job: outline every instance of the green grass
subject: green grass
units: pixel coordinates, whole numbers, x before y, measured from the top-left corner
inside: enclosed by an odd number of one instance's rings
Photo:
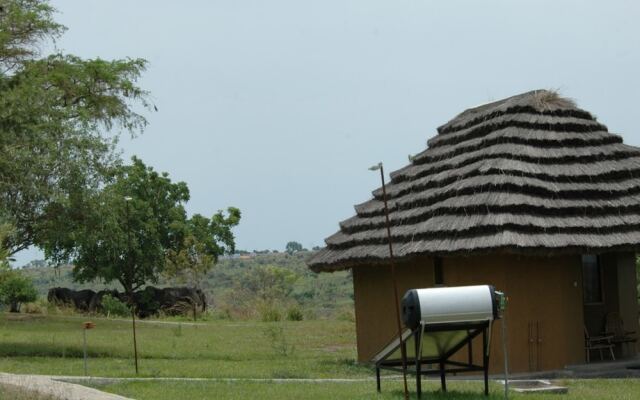
[[[212,377],[257,378],[296,377],[303,378],[342,377],[371,377],[370,369],[355,365],[355,337],[353,323],[342,321],[310,321],[267,323],[252,321],[233,322],[215,321],[199,325],[142,323],[138,325],[138,340],[140,360],[140,376],[155,377]],[[0,372],[70,375],[83,375],[81,323],[87,318],[49,317],[22,315],[16,317],[6,314],[0,314]],[[130,322],[101,319],[93,319],[98,328],[88,331],[89,373],[95,376],[120,377],[134,376]]]
[[[99,389],[138,399],[174,399],[187,398],[191,400],[210,399],[316,399],[321,400],[356,399],[371,399],[382,400],[403,398],[401,381],[383,382],[382,393],[377,395],[375,388],[375,382],[342,383],[286,383],[222,382],[218,383],[198,382],[183,383],[179,382],[135,382],[106,385]],[[565,395],[552,394],[542,395],[510,393],[510,399],[535,400],[632,400],[640,398],[640,380],[625,379],[627,380],[586,380],[561,382],[569,387],[569,393]],[[489,398],[483,395],[483,386],[481,382],[457,381],[452,380],[447,382],[449,391],[445,395],[439,391],[439,382],[423,382],[423,399],[452,400],[463,400],[480,399],[499,400],[503,399],[503,386],[491,382]],[[412,386],[412,400],[416,397]]]
[[[251,321],[214,321],[196,325],[184,324],[142,323],[138,326],[141,377],[250,378],[373,378],[372,369],[353,363],[356,356],[354,324],[349,321],[310,321],[270,323]],[[401,381],[384,381],[381,396],[375,392],[375,382],[371,380],[345,383],[263,382],[241,381],[223,382],[135,381],[108,384],[97,388],[137,399],[295,399],[306,398],[336,400],[341,399],[402,399]],[[83,375],[81,323],[89,318],[82,317],[18,315],[0,314],[0,372],[64,375]],[[94,318],[97,328],[88,332],[90,375],[109,377],[134,377],[130,322]],[[640,399],[640,380],[585,380],[564,382],[569,388],[569,395],[513,395],[514,399],[544,400],[613,399]],[[439,393],[437,381],[424,382],[425,398],[455,400],[482,399],[482,383],[449,380],[450,392],[445,396]],[[490,399],[502,399],[502,386],[492,383]],[[0,392],[0,398],[21,398],[14,396]]]

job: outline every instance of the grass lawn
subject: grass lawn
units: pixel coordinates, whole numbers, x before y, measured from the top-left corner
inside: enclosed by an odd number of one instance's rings
[[[353,323],[344,321],[310,321],[267,323],[252,321],[233,322],[225,321],[214,321],[199,325],[142,323],[138,324],[138,341],[140,361],[140,376],[155,377],[308,378],[337,377],[372,377],[370,369],[355,365],[355,336]],[[0,372],[68,375],[83,375],[81,323],[89,318],[0,314]],[[94,376],[119,377],[134,376],[131,328],[130,322],[94,318],[97,328],[88,331],[89,373]]]
[[[252,321],[212,321],[196,325],[184,324],[140,323],[138,333],[141,377],[250,378],[373,378],[373,370],[353,363],[356,356],[354,323],[345,321],[312,321],[267,323]],[[90,318],[80,317],[0,314],[0,372],[64,375],[83,375],[81,323]],[[325,399],[402,399],[401,381],[383,381],[383,395],[376,394],[374,381],[339,383],[283,383],[243,381],[221,382],[138,381],[108,384],[97,388],[137,399],[298,399],[302,398]],[[90,375],[109,377],[134,377],[130,322],[92,318],[98,327],[88,332]],[[564,382],[570,387],[569,395],[527,396],[511,396],[517,399],[640,399],[640,380],[584,380]],[[439,395],[437,382],[425,382],[425,398],[468,399],[482,398],[482,383],[452,380],[448,382],[450,393],[446,396]],[[491,383],[492,399],[502,399],[501,385]],[[0,398],[7,398],[1,391]]]
[[[219,383],[192,382],[188,383],[172,382],[155,383],[149,382],[134,382],[96,387],[106,391],[138,399],[187,399],[191,400],[212,399],[309,399],[327,400],[348,399],[374,399],[378,400],[403,399],[402,386],[401,381],[383,382],[382,393],[377,395],[374,382],[340,383],[265,383],[243,382]],[[585,380],[560,382],[570,388],[567,395],[550,394],[544,395],[522,394],[510,394],[510,399],[535,400],[634,400],[640,398],[640,380]],[[482,395],[483,386],[481,382],[457,381],[449,380],[448,385],[449,392],[445,394],[439,392],[439,382],[423,382],[423,399],[458,400],[482,399],[499,400],[503,399],[503,386],[491,382],[490,388],[491,392],[488,398]],[[413,392],[412,399],[417,398]]]

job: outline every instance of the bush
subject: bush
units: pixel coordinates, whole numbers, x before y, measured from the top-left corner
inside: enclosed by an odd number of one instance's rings
[[[290,321],[302,321],[304,318],[303,313],[299,307],[295,306],[290,308],[287,311],[287,320]]]
[[[102,298],[102,311],[107,317],[114,316],[121,317],[125,317],[130,315],[130,308],[124,303],[117,298],[113,297],[109,293]]]
[[[0,302],[10,306],[10,312],[19,312],[21,304],[35,301],[37,298],[37,291],[30,278],[17,271],[11,270],[4,270],[0,275]]]
[[[271,324],[265,328],[264,333],[267,339],[270,343],[273,350],[276,355],[286,357],[290,356],[294,353],[295,347],[288,342],[287,337],[288,337],[284,330],[284,328],[280,322],[276,324]]]
[[[43,299],[38,299],[37,301],[29,303],[24,304],[23,311],[28,314],[47,314],[48,312],[47,302],[42,300]]]
[[[280,311],[276,308],[272,306],[265,306],[260,310],[261,320],[264,322],[277,322],[281,320],[282,319],[282,315]]]

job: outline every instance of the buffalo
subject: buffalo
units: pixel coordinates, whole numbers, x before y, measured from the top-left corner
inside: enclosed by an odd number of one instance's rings
[[[187,314],[206,311],[206,297],[202,290],[185,287],[177,287],[159,288],[148,286],[143,289],[134,293],[134,298],[136,313],[139,317],[144,318],[162,313],[169,315]],[[59,305],[64,304],[75,307],[78,311],[89,312],[98,312],[102,310],[102,300],[107,294],[124,302],[128,300],[126,295],[115,290],[104,290],[97,292],[85,289],[77,291],[66,288],[57,287],[49,290],[48,297],[48,302]]]
[[[48,302],[59,305],[67,305],[72,306],[81,311],[89,311],[91,302],[96,293],[93,291],[88,289],[77,291],[66,288],[57,287],[49,290],[48,295]]]

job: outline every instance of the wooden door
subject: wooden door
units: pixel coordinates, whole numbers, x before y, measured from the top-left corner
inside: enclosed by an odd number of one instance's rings
[[[543,341],[542,322],[537,320],[533,321],[529,321],[528,326],[528,364],[529,372],[533,372],[540,371],[543,364],[541,358],[544,353],[543,348]]]

